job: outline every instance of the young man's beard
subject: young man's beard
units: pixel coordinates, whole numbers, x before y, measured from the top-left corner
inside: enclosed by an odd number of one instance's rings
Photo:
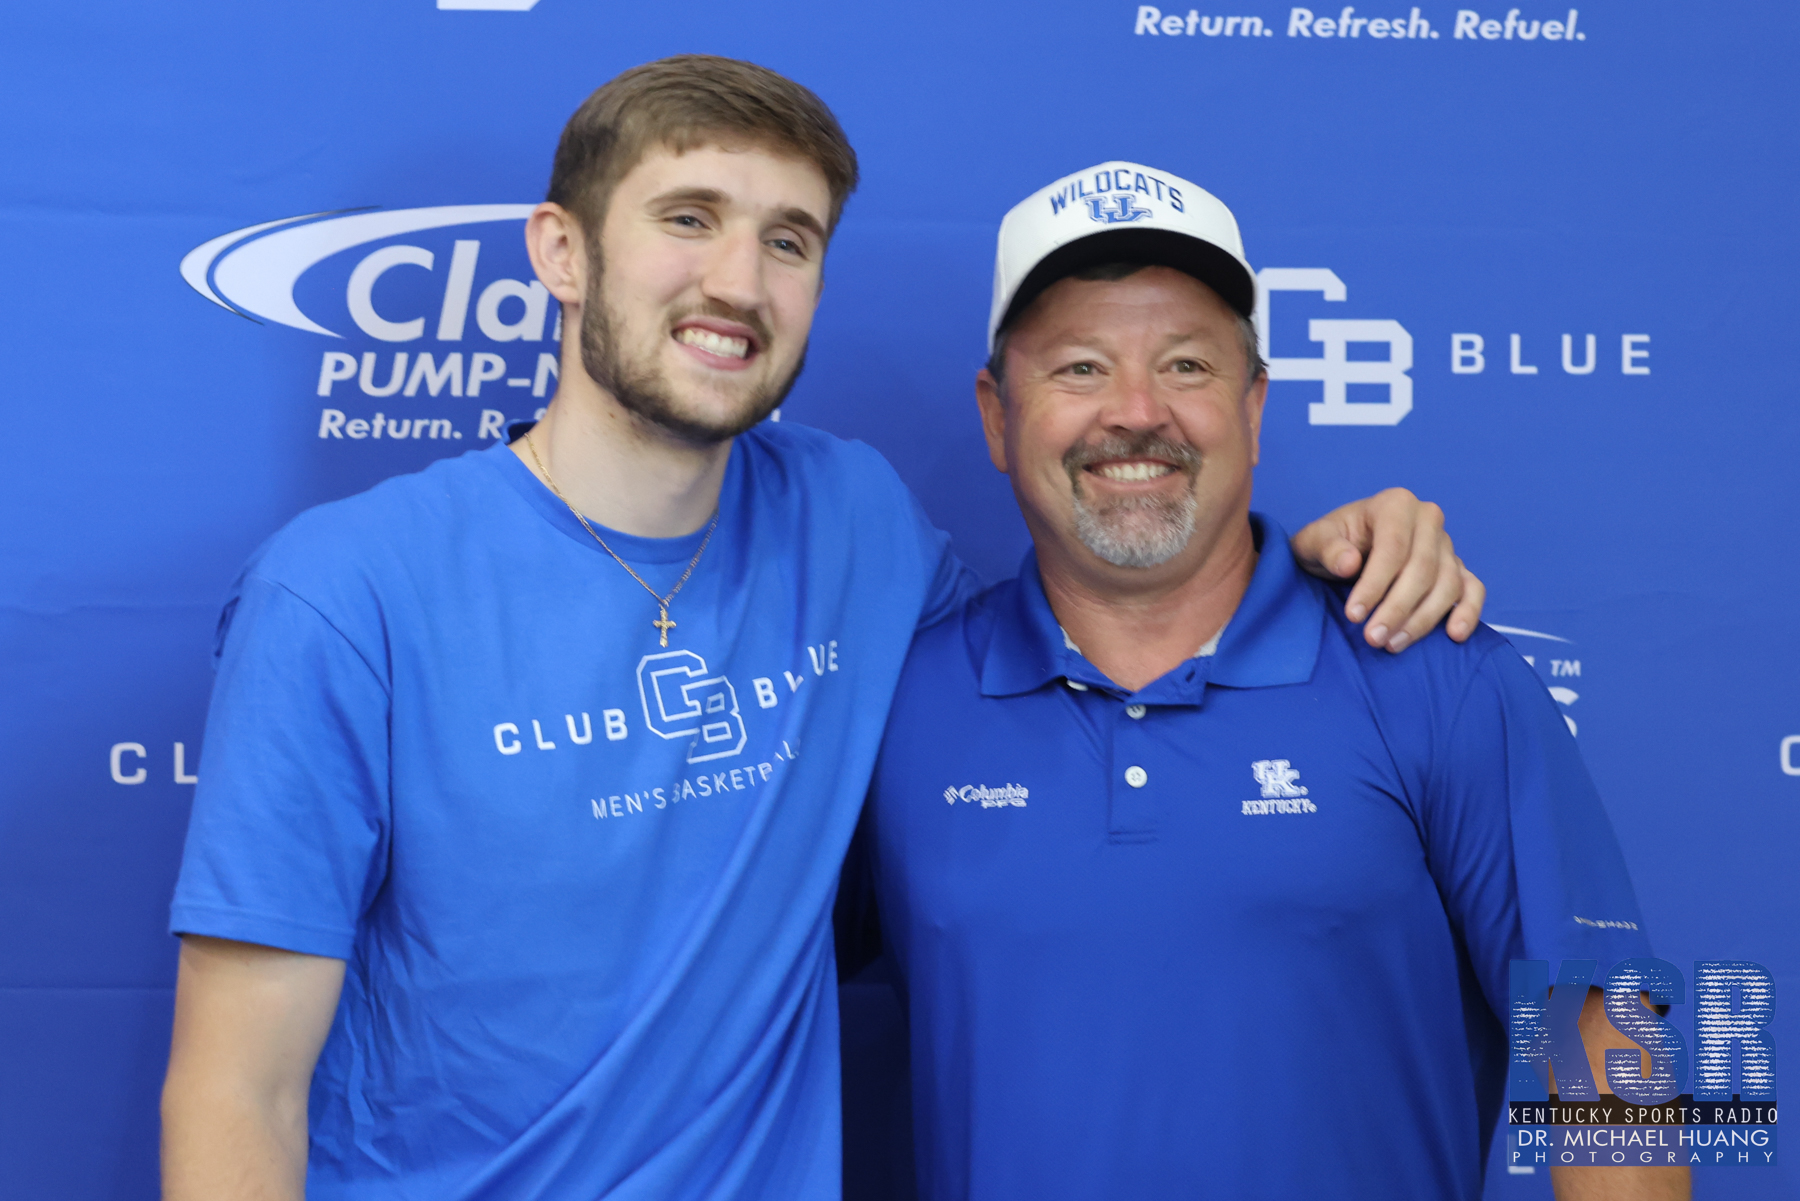
[[[1196,527],[1198,505],[1191,486],[1200,465],[1200,455],[1191,447],[1153,435],[1132,438],[1110,438],[1099,444],[1074,446],[1063,458],[1072,482],[1076,534],[1083,544],[1099,558],[1116,566],[1148,568],[1170,561],[1186,547]],[[1136,497],[1113,500],[1094,507],[1083,495],[1084,467],[1095,462],[1123,458],[1161,458],[1174,464],[1190,485],[1175,497]]]
[[[654,349],[646,362],[633,362],[628,358],[602,292],[602,266],[597,253],[591,261],[590,281],[583,307],[580,335],[581,362],[592,379],[626,409],[685,442],[703,446],[728,440],[760,423],[783,402],[804,366],[805,348],[786,377],[749,396],[737,413],[717,422],[680,411],[674,391],[664,372],[657,367]],[[678,316],[705,315],[742,323],[754,331],[765,354],[771,341],[765,324],[757,314],[741,312],[719,302],[710,301]]]

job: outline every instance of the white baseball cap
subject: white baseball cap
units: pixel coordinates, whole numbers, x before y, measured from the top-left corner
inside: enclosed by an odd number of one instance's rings
[[[1248,318],[1255,308],[1255,277],[1245,258],[1236,219],[1220,200],[1185,179],[1135,163],[1114,160],[1059,179],[1015,206],[1003,219],[998,238],[989,339],[991,353],[998,332],[1052,283],[1090,266],[1119,261],[1164,265],[1186,272],[1210,287],[1237,312]]]

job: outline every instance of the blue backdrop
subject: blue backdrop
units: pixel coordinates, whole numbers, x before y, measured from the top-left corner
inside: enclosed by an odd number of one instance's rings
[[[1796,324],[1794,7],[1604,0],[1591,7],[1463,10],[1439,1],[1324,9],[1242,0],[1200,11],[1097,0],[672,5],[464,0],[317,0],[165,6],[74,0],[10,7],[0,48],[0,240],[6,425],[16,436],[0,477],[0,762],[0,1175],[6,1196],[149,1198],[176,957],[165,916],[196,772],[218,602],[246,553],[299,510],[470,448],[544,403],[557,316],[531,288],[519,217],[542,193],[560,124],[591,89],[628,65],[684,50],[748,57],[803,80],[834,106],[862,156],[865,178],[833,246],[808,369],[781,416],[871,442],[890,457],[970,561],[992,578],[1011,573],[1025,542],[1004,481],[986,464],[973,405],[998,217],[1021,196],[1081,165],[1120,157],[1198,180],[1234,208],[1268,291],[1272,374],[1258,503],[1291,524],[1393,482],[1444,503],[1463,554],[1492,586],[1490,607],[1565,706],[1620,832],[1658,951],[1688,971],[1695,958],[1750,958],[1796,980],[1795,890],[1800,774],[1800,623],[1795,622],[1799,425],[1789,344]],[[1794,1195],[1800,1175],[1780,1167],[1702,1174],[1702,1192],[1750,1198]],[[851,1004],[857,1064],[891,1061],[878,1000]],[[1547,1196],[1548,1181],[1495,1168],[1492,1196]],[[856,1113],[873,1122],[894,1099],[871,1069]]]

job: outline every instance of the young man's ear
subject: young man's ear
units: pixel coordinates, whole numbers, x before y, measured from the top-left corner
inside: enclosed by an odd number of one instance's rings
[[[534,271],[551,295],[564,305],[579,304],[585,295],[587,259],[583,232],[575,216],[559,205],[545,201],[538,205],[528,217],[525,233],[526,246]]]
[[[987,368],[978,371],[976,382],[976,397],[991,461],[996,469],[1004,473],[1008,471],[1005,443],[1006,418],[1005,403],[1001,385]]]

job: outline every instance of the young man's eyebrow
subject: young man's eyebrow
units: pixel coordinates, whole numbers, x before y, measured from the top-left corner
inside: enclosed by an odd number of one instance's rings
[[[812,213],[800,208],[787,208],[781,214],[782,220],[790,224],[814,234],[822,242],[828,238],[822,224]]]

